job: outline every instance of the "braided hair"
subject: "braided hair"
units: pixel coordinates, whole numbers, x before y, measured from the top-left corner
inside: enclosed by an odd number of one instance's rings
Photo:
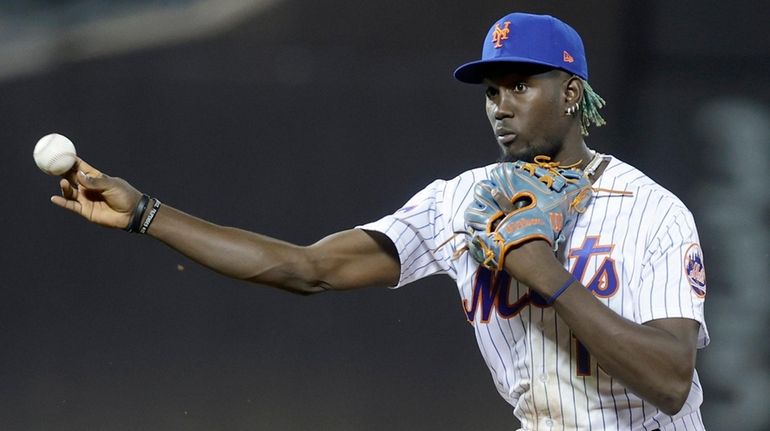
[[[581,132],[583,136],[589,136],[588,127],[593,124],[598,127],[607,124],[603,117],[599,114],[599,110],[606,104],[604,99],[596,93],[586,80],[579,78],[583,84],[584,89],[580,104],[581,119]]]

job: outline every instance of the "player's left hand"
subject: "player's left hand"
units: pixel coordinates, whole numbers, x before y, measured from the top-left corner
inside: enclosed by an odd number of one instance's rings
[[[470,237],[467,243],[471,256],[482,265],[493,270],[503,270],[506,254],[520,247],[514,255],[521,260],[523,269],[543,258],[543,252],[546,248],[552,258],[560,243],[569,236],[579,214],[584,211],[592,195],[590,181],[577,169],[561,167],[544,156],[537,156],[534,163],[518,162],[501,164],[492,170],[489,180],[483,180],[476,185],[474,191],[474,201],[469,205],[464,214]]]

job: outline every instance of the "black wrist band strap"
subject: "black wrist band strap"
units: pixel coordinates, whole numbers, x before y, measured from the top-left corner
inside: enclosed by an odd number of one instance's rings
[[[139,234],[145,234],[155,217],[161,205],[161,203],[157,198],[153,198],[155,202],[154,202],[153,206],[144,222],[141,227]]]
[[[128,224],[124,230],[128,232],[136,232],[140,229],[141,225],[142,217],[150,199],[149,195],[143,194],[138,203],[132,215]]]

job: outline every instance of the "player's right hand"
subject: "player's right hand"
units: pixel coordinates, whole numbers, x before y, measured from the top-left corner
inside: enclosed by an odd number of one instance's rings
[[[72,169],[63,175],[60,183],[62,196],[51,196],[52,203],[80,215],[93,223],[112,228],[125,228],[128,224],[132,214],[142,194],[123,179],[106,175],[91,166],[78,157],[76,162]]]

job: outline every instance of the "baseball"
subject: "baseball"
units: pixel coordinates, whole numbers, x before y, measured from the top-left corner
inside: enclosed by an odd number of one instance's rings
[[[33,156],[36,164],[42,171],[50,175],[61,175],[71,169],[76,160],[76,150],[74,145],[70,139],[60,134],[52,133],[41,138],[37,143],[33,152]]]

